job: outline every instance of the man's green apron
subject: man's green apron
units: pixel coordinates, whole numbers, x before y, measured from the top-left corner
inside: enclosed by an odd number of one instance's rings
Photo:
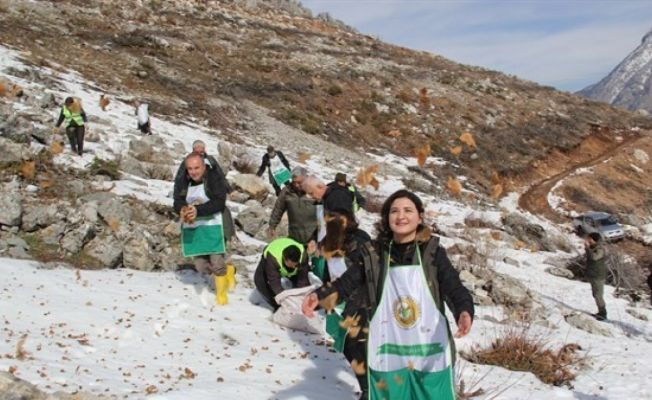
[[[280,159],[281,158],[277,155],[270,159],[270,170],[273,178],[277,185],[280,187],[287,182],[291,180],[291,173],[285,166]]]
[[[401,400],[406,399],[417,400],[426,399],[451,400],[455,399],[452,359],[446,317],[442,315],[428,287],[422,265],[420,252],[417,245],[418,265],[390,266],[387,256],[386,274],[380,302],[370,322],[368,343],[369,395],[371,400]]]
[[[225,253],[225,242],[224,237],[222,213],[217,213],[210,216],[198,217],[190,224],[184,222],[181,226],[181,241],[182,253],[184,257],[188,257],[215,254],[221,254]],[[204,190],[204,185],[188,186],[188,192],[186,196],[186,200],[188,204],[202,204],[210,201]]]

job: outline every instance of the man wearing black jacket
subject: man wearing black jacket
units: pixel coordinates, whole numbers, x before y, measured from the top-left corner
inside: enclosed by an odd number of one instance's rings
[[[227,194],[227,188],[224,178],[214,170],[207,167],[202,156],[196,153],[192,153],[184,160],[188,178],[175,183],[174,190],[174,210],[181,215],[183,221],[190,224],[199,217],[207,217],[221,213],[224,214]],[[193,257],[195,267],[199,273],[210,273],[214,275],[216,288],[216,302],[221,305],[227,304],[227,289],[235,284],[234,279],[235,270],[231,267],[231,271],[226,270],[224,249],[217,253],[204,254]],[[196,193],[198,188],[202,201],[189,201],[191,188],[196,188],[191,191]],[[226,242],[226,229],[224,229],[224,236]]]
[[[273,146],[268,146],[266,154],[263,156],[261,164],[256,175],[261,177],[266,169],[268,169],[269,180],[275,190],[275,194],[278,196],[281,190],[281,185],[284,185],[290,182],[291,178],[290,171],[290,165],[282,152],[278,151],[277,152]],[[287,170],[287,174],[283,178],[275,179],[274,172],[284,168]],[[277,182],[278,179],[282,182]]]

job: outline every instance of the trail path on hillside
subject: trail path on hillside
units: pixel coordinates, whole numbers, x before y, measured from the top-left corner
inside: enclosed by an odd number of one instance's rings
[[[518,203],[519,207],[533,214],[542,216],[551,221],[557,223],[566,223],[567,217],[558,214],[550,205],[548,201],[548,194],[557,183],[570,175],[580,168],[585,168],[593,166],[610,158],[617,152],[622,150],[641,139],[642,135],[636,134],[637,135],[624,136],[623,141],[600,155],[574,165],[570,168],[540,181],[534,184],[520,196]]]

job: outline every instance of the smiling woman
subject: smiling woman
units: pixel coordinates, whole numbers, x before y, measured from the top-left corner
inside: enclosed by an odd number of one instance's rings
[[[304,300],[303,311],[308,316],[312,316],[317,305],[329,310],[342,301],[348,300],[356,293],[362,294],[365,314],[371,316],[368,326],[353,330],[349,334],[358,335],[362,332],[368,332],[367,345],[368,352],[363,359],[350,362],[358,375],[368,374],[368,393],[364,391],[360,399],[425,399],[429,398],[454,399],[453,373],[455,358],[453,338],[444,312],[444,299],[449,299],[458,327],[455,337],[465,336],[471,329],[474,311],[472,296],[463,285],[439,241],[423,223],[424,206],[418,196],[406,190],[399,190],[390,196],[382,206],[380,233],[374,249],[363,248],[357,264],[348,268],[340,278],[319,289]]]

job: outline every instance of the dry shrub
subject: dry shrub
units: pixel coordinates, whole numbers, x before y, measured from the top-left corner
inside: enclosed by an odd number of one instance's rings
[[[16,345],[15,354],[15,358],[19,360],[23,360],[27,358],[29,354],[25,351],[24,346],[25,342],[27,338],[27,336],[25,333],[19,340]]]
[[[402,132],[401,131],[397,129],[394,129],[387,132],[387,135],[394,138],[398,138],[402,136]]]
[[[584,358],[575,353],[582,348],[577,344],[567,344],[556,350],[552,349],[547,343],[547,339],[544,335],[538,336],[531,334],[528,325],[521,327],[512,327],[507,329],[498,337],[494,340],[488,348],[482,349],[477,346],[473,347],[470,352],[460,352],[461,356],[467,360],[474,363],[500,366],[515,371],[531,372],[544,383],[557,386],[568,385],[575,379],[577,370],[583,365]]]
[[[121,176],[119,169],[119,163],[114,160],[105,160],[95,157],[88,170],[93,175],[103,175],[108,176],[112,180],[119,180]]]
[[[363,188],[369,185],[370,186],[374,187],[374,189],[378,191],[379,183],[375,177],[379,167],[376,163],[371,165],[364,168],[359,171],[356,177],[356,183],[358,187]]]
[[[102,111],[106,111],[106,107],[110,104],[110,99],[103,94],[100,96],[99,105],[102,110]]]
[[[62,144],[58,141],[53,141],[50,146],[50,150],[52,154],[60,154],[62,153],[64,148]]]
[[[462,190],[462,185],[456,178],[450,177],[449,177],[447,181],[447,182],[446,186],[449,192],[455,196],[459,196]]]
[[[233,160],[233,167],[239,172],[245,174],[254,174],[257,172],[258,168],[255,162],[247,157],[241,157]]]
[[[364,208],[367,212],[380,214],[383,204],[385,200],[383,197],[377,196],[372,196],[366,195],[366,203]]]
[[[35,176],[36,172],[36,162],[34,161],[25,161],[21,163],[20,170],[20,176],[25,179],[28,180],[33,180]]]
[[[420,147],[415,149],[414,153],[416,158],[417,158],[417,163],[420,167],[424,166],[427,158],[431,153],[430,143],[426,143],[426,144]]]
[[[300,152],[298,154],[298,162],[303,163],[304,163],[310,159],[311,157],[310,153]]]
[[[6,96],[8,91],[7,86],[7,85],[4,81],[0,81],[0,97],[2,97]]]
[[[450,153],[455,156],[457,156],[462,153],[463,147],[461,146],[457,146],[449,148]]]
[[[429,107],[430,103],[430,99],[428,95],[428,91],[425,87],[420,89],[419,94],[419,102],[421,106],[425,108]]]
[[[475,149],[477,148],[476,142],[475,142],[474,138],[471,133],[467,132],[464,132],[459,138],[460,141],[465,144],[469,147]]]

